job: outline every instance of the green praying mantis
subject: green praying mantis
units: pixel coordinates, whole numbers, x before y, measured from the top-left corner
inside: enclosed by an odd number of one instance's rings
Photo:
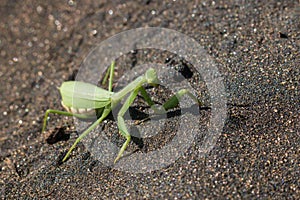
[[[131,105],[139,93],[144,99],[147,104],[153,109],[155,114],[161,114],[165,113],[170,109],[175,108],[178,104],[183,95],[187,95],[200,106],[203,104],[189,91],[185,89],[180,90],[161,106],[156,105],[151,99],[144,87],[145,83],[154,86],[159,86],[159,81],[156,70],[152,68],[148,69],[145,74],[138,77],[121,90],[117,92],[112,91],[115,63],[112,62],[102,82],[105,83],[109,75],[108,91],[89,83],[78,81],[71,81],[63,82],[59,89],[62,99],[61,103],[66,111],[48,109],[45,113],[43,124],[42,132],[44,132],[47,124],[48,116],[51,113],[68,116],[73,116],[80,119],[86,119],[93,118],[95,113],[99,113],[99,117],[77,138],[64,157],[62,162],[65,162],[73,150],[79,142],[99,124],[103,121],[116,106],[129,94],[127,98],[118,113],[117,118],[117,124],[120,134],[126,138],[126,140],[119,151],[114,161],[115,164],[122,156],[131,140],[131,136],[125,124],[124,115]]]

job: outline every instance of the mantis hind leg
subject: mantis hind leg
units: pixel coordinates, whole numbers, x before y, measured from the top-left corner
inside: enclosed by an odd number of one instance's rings
[[[118,128],[120,132],[126,139],[125,143],[122,146],[117,156],[114,161],[115,164],[121,157],[129,144],[131,140],[131,136],[125,124],[124,115],[131,105],[136,97],[139,91],[139,89],[135,89],[126,100],[124,104],[120,110],[117,117],[118,124]]]
[[[109,75],[109,83],[108,90],[111,91],[112,91],[113,79],[114,74],[114,70],[115,62],[113,61],[110,66],[107,70],[107,71],[103,79],[102,84],[103,85],[105,85],[108,78]]]
[[[88,117],[88,116],[80,114],[75,114],[65,111],[56,110],[48,109],[45,113],[45,115],[43,121],[42,133],[44,132],[47,124],[48,115],[51,113],[56,114],[67,116],[73,116],[83,119],[87,119]]]

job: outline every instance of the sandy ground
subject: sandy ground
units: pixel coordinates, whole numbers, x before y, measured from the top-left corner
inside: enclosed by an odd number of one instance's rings
[[[269,1],[265,3],[258,1],[161,1],[117,1],[111,2],[87,0],[83,1],[17,1],[1,0],[0,5],[0,99],[1,103],[0,112],[0,182],[2,199],[117,199],[121,198],[142,199],[225,199],[300,199],[300,117],[299,113],[300,71],[300,40],[299,1]],[[199,157],[197,151],[197,141],[176,161],[165,167],[155,171],[137,174],[114,169],[99,161],[80,143],[66,163],[59,162],[77,136],[72,119],[60,116],[52,116],[47,131],[41,135],[42,119],[47,108],[62,109],[59,92],[56,88],[64,81],[73,79],[83,60],[95,45],[119,32],[141,27],[162,27],[175,30],[194,38],[218,64],[218,69],[222,75],[227,93],[227,116],[224,127],[213,149],[203,157]],[[175,136],[171,124],[165,127],[165,132],[147,140],[139,151],[146,152],[154,150],[167,143]],[[125,141],[116,133],[116,123],[108,118],[104,131],[109,133],[118,146]],[[201,119],[200,124],[208,120],[210,109],[200,109]],[[137,63],[142,63],[146,56],[136,56]],[[128,150],[134,150],[137,145],[131,142]],[[200,83],[193,81],[197,88],[203,88]],[[57,132],[58,137],[51,138]]]

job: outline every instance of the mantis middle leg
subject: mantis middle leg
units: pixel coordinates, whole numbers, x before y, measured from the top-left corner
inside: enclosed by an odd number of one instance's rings
[[[114,159],[114,163],[119,160],[122,155],[127,147],[131,140],[131,136],[125,124],[124,115],[131,105],[136,97],[139,91],[139,87],[138,89],[134,90],[126,100],[124,104],[120,110],[117,117],[118,124],[118,128],[120,132],[126,139],[125,143],[122,146],[115,160]]]
[[[90,132],[99,124],[106,118],[111,111],[111,106],[109,105],[107,106],[106,106],[100,118],[94,122],[91,126],[82,133],[76,140],[68,151],[64,158],[63,158],[62,162],[64,162],[69,156],[72,151],[81,140]]]
[[[141,94],[147,103],[155,111],[160,113],[157,114],[160,114],[164,112],[177,106],[182,96],[187,95],[193,99],[197,104],[202,105],[202,103],[190,92],[186,89],[183,89],[179,91],[173,96],[165,103],[162,106],[163,109],[158,110],[158,108],[154,107],[154,103],[143,87],[139,87],[130,94],[130,95],[126,100],[120,111],[119,110],[117,121],[118,119],[118,127],[120,131],[120,132],[126,139],[125,143],[122,146],[114,162],[118,161],[124,152],[128,145],[131,140],[131,136],[125,124],[124,117],[124,115],[131,105],[139,92],[141,92]]]

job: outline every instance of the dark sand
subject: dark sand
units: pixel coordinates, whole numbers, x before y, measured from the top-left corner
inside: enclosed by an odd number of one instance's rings
[[[198,1],[194,3],[190,1],[168,1],[164,3],[152,1],[116,1],[115,4],[88,0],[75,3],[55,0],[48,3],[41,1],[19,1],[1,0],[0,5],[0,99],[1,103],[0,112],[0,186],[2,199],[100,199],[136,198],[161,199],[204,199],[221,199],[225,198],[244,199],[300,199],[300,117],[299,113],[300,73],[300,39],[299,0],[280,1],[271,0],[266,3],[259,1]],[[90,155],[84,145],[80,143],[67,162],[60,164],[60,160],[77,136],[72,119],[59,116],[52,116],[47,131],[41,135],[42,119],[47,108],[61,109],[60,96],[56,88],[64,81],[72,79],[83,60],[94,45],[122,31],[147,26],[174,29],[195,39],[218,64],[219,71],[223,74],[228,100],[227,117],[224,128],[214,148],[204,157],[199,157],[193,146],[180,158],[170,165],[154,172],[137,174],[120,171],[108,167]],[[174,137],[169,132],[170,138],[162,134],[145,143],[141,151],[154,150],[156,145]],[[54,128],[64,136],[57,142],[47,140],[49,134],[53,133]],[[114,130],[114,136],[120,146],[124,140]],[[129,150],[134,148],[135,143],[131,143]],[[204,114],[211,111],[203,109]]]

